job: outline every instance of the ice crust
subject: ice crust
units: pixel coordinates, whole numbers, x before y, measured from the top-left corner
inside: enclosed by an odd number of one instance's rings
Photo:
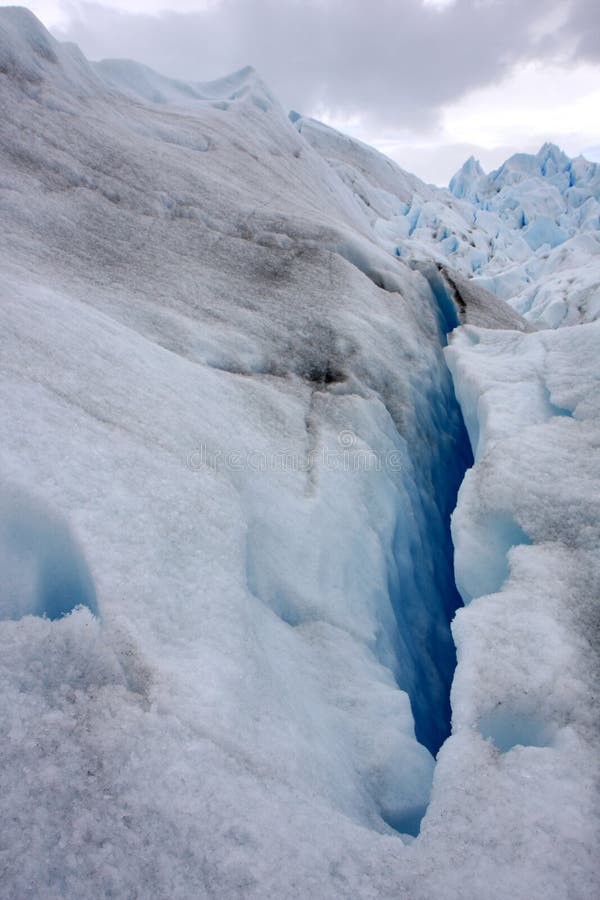
[[[127,61],[89,65],[75,49],[60,44],[25,10],[0,9],[0,200],[1,328],[0,557],[4,571],[0,628],[0,764],[2,891],[7,898],[376,898],[583,898],[594,891],[589,631],[598,522],[588,462],[595,438],[598,325],[530,334],[521,316],[470,277],[474,254],[465,250],[467,204],[412,177],[373,150],[299,115],[291,122],[252,68],[208,85],[183,85]],[[449,625],[459,604],[449,526],[459,484],[472,459],[466,430],[478,460],[463,485],[454,519],[458,583],[470,603],[454,620],[459,663],[452,689],[452,737],[448,696],[456,659]],[[49,571],[60,573],[60,606],[39,597]],[[589,229],[571,239],[588,261],[597,238]],[[491,566],[481,571],[479,525],[488,529]],[[512,239],[524,262],[533,252],[524,239]],[[484,225],[470,225],[477,252]],[[431,251],[434,231],[446,249]]]

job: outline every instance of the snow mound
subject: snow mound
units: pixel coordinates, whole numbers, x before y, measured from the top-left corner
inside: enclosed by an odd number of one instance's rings
[[[20,7],[4,7],[0,20],[0,74],[20,87],[39,102],[52,106],[61,100],[69,106],[73,99],[97,94],[102,86],[76,45],[57,42],[28,9]],[[72,96],[64,96],[65,91]]]
[[[97,75],[110,86],[129,96],[154,104],[169,105],[192,108],[199,102],[209,102],[226,111],[230,103],[247,98],[265,112],[276,102],[253,68],[249,65],[223,78],[207,82],[186,82],[165,77],[148,67],[131,60],[115,59],[106,59],[93,64],[93,68]]]
[[[402,169],[391,160],[371,147],[313,119],[292,112],[289,117],[295,128],[305,139],[338,173],[345,182],[367,207],[374,203],[391,204],[394,209],[409,200],[416,193],[427,198],[434,192],[423,181]]]

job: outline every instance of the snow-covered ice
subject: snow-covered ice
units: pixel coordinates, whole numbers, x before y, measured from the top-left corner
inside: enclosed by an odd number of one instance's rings
[[[355,195],[355,202],[370,222],[377,239],[391,253],[403,259],[433,261],[469,278],[508,302],[531,323],[552,327],[596,320],[600,312],[600,166],[581,157],[571,160],[554,145],[545,144],[536,155],[518,154],[487,176],[474,158],[469,159],[451,181],[448,192],[425,184],[370,148],[296,113],[292,117],[296,128],[333,168]]]
[[[542,173],[526,161],[508,168],[497,207],[479,200],[483,173],[472,163],[455,195],[426,185],[369,148],[295,113],[289,118],[252,68],[204,85],[179,83],[126,60],[89,65],[76,48],[57,43],[27,10],[0,8],[0,368],[0,669],[3,736],[0,745],[2,891],[7,898],[398,898],[583,898],[594,891],[591,616],[597,589],[598,473],[590,463],[597,444],[598,324],[535,332],[579,258],[589,269],[576,286],[581,319],[594,318],[595,170],[548,152]],[[528,214],[549,217],[568,237],[552,249],[533,248],[507,212],[510,185],[519,204],[528,177],[538,186]],[[547,297],[541,305],[518,300],[529,264]],[[577,316],[568,292],[565,317]]]
[[[559,839],[560,862],[547,859],[549,873],[564,865],[574,878],[584,870],[597,838],[597,633],[600,578],[598,531],[600,523],[599,404],[598,384],[600,323],[523,335],[465,327],[459,329],[446,352],[466,419],[478,423],[476,462],[462,484],[452,522],[457,580],[467,607],[459,611],[452,626],[458,650],[458,665],[452,689],[453,735],[447,746],[477,742],[472,728],[502,755],[487,776],[490,797],[503,790],[502,808],[527,817],[527,827],[544,836],[529,852],[542,858],[550,834]],[[594,889],[575,882],[562,890],[589,897]],[[490,805],[489,816],[499,814],[495,799]],[[482,834],[493,825],[480,823]],[[545,895],[537,885],[534,896]]]

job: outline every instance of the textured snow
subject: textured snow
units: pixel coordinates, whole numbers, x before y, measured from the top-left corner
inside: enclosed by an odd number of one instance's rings
[[[524,420],[536,427],[593,427],[598,326],[531,334],[518,314],[469,276],[484,226],[466,225],[474,205],[425,185],[371,149],[298,115],[289,119],[252,68],[206,85],[184,85],[128,61],[89,65],[74,48],[58,44],[25,10],[0,12],[0,264],[1,366],[0,518],[1,844],[5,897],[334,898],[583,898],[593,894],[588,679],[581,626],[590,605],[564,606],[597,537],[587,462],[592,444],[575,432],[564,445],[577,460],[559,501],[576,522],[562,534],[552,521],[555,443],[519,445]],[[455,620],[460,662],[452,691],[453,736],[447,739],[455,652],[449,625],[458,604],[448,523],[460,481],[472,459],[443,351],[447,332],[462,323],[447,354],[478,463],[463,486],[455,521],[458,583],[471,603]],[[488,512],[492,578],[481,586],[475,523]],[[518,662],[493,637],[520,605],[524,618],[514,618]],[[549,658],[528,643],[545,598]],[[502,239],[525,262],[532,248],[505,223]],[[533,489],[530,514],[514,502],[520,470]],[[502,481],[512,459],[493,447],[534,454]],[[571,238],[587,261],[592,229]],[[501,591],[480,621],[481,591]],[[527,680],[545,703],[520,703]],[[567,684],[551,693],[562,659]],[[528,552],[522,583],[512,563]],[[521,531],[529,543],[505,554]],[[479,499],[489,458],[493,476]]]
[[[599,371],[600,323],[526,335],[465,327],[457,329],[446,352],[476,452],[476,462],[462,484],[452,522],[457,580],[467,607],[458,611],[453,627],[459,661],[452,690],[453,736],[447,745],[472,744],[474,725],[492,752],[507,754],[488,775],[491,798],[503,783],[507,805],[513,801],[532,829],[560,834],[561,862],[574,873],[583,871],[596,843],[597,801],[597,607],[600,590],[600,569],[597,550],[600,528],[600,470],[598,450],[600,436]],[[565,886],[565,895],[593,895],[593,887]],[[530,852],[542,853],[543,841]],[[492,830],[491,821],[479,827]]]

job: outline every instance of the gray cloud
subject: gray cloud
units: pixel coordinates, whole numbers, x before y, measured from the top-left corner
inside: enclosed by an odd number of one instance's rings
[[[409,130],[434,128],[441,107],[475,88],[497,82],[518,62],[539,58],[571,63],[575,54],[592,61],[600,61],[600,6],[597,0],[571,0],[565,26],[541,39],[534,37],[564,0],[459,0],[441,11],[416,0],[275,0],[216,0],[204,10],[187,13],[129,14],[97,4],[82,3],[70,7],[71,22],[57,37],[77,42],[89,58],[128,57],[148,64],[164,74],[191,80],[208,80],[249,63],[255,66],[284,104],[310,114],[322,106],[342,116],[359,115],[365,123]]]
[[[576,54],[582,58],[595,63],[600,62],[600,6],[596,0],[578,0],[573,5],[572,13],[567,27],[570,33],[576,41]]]

